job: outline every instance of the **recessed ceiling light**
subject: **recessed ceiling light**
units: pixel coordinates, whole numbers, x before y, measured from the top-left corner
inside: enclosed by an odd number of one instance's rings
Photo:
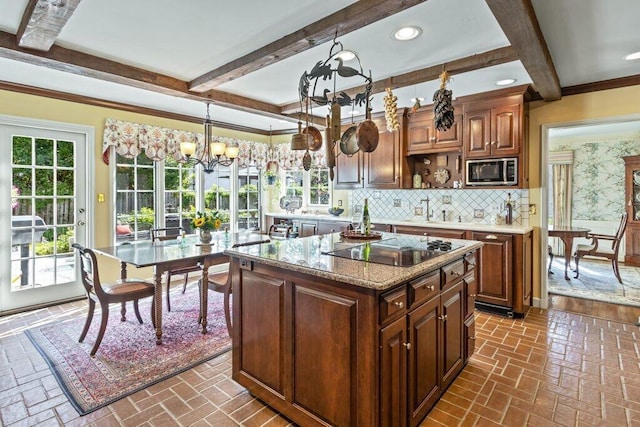
[[[282,119],[279,119],[278,122],[281,123],[290,123],[290,121]]]
[[[340,58],[344,61],[348,61],[354,59],[356,55],[353,51],[347,50],[342,50],[335,55],[336,58]]]
[[[393,38],[397,40],[404,41],[411,40],[417,37],[421,34],[422,30],[418,27],[414,26],[408,26],[399,29],[392,34]]]
[[[516,80],[517,79],[510,78],[509,79],[505,79],[497,81],[496,84],[496,85],[501,86],[509,85],[514,83]]]
[[[640,59],[640,51],[637,52],[633,53],[632,53],[626,56],[625,59],[628,60]]]
[[[348,112],[348,114],[353,116],[361,114],[359,111],[355,110],[352,110]]]
[[[417,101],[419,102],[423,102],[425,98],[421,97],[414,98],[416,97],[410,99],[411,102],[414,103]]]

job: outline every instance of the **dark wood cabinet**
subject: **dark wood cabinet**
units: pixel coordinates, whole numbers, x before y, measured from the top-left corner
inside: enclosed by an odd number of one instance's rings
[[[477,299],[476,306],[502,312],[510,316],[523,316],[531,306],[532,296],[532,233],[518,234],[488,233],[472,231],[470,238],[485,243],[478,253],[478,272]]]
[[[234,312],[233,317],[233,379],[248,389],[251,393],[300,425],[345,426],[418,426],[446,388],[460,372],[471,350],[466,347],[464,277],[473,273],[467,259],[476,259],[471,251],[443,267],[417,277],[383,292],[234,257],[231,261]]]
[[[625,233],[625,265],[636,266],[640,266],[640,156],[629,156],[623,157],[625,164],[625,205],[628,215],[627,227]]]
[[[395,232],[398,233],[420,235],[426,236],[446,238],[457,239],[465,239],[467,235],[467,231],[463,230],[444,229],[438,228],[433,228],[417,226],[395,225]],[[425,221],[425,225],[429,223]]]
[[[383,114],[377,113],[372,116],[372,120],[376,123],[379,131],[379,141],[376,149],[368,153],[358,152],[351,156],[346,155],[340,151],[340,143],[336,144],[336,162],[334,188],[341,189],[373,188],[384,189],[392,189],[411,188],[412,171],[408,160],[405,155],[406,145],[404,138],[404,118],[399,114],[400,130],[389,132],[386,128],[386,121]],[[351,125],[341,127],[343,132]]]
[[[523,116],[522,112],[523,106],[522,97],[509,97],[487,101],[465,104],[464,108],[463,131],[463,142],[465,157],[470,158],[503,157],[514,157],[520,154],[523,137],[522,130]]]
[[[455,114],[455,120],[453,126],[449,129],[445,131],[441,131],[437,130],[434,122],[433,106],[427,106],[415,113],[407,113],[407,155],[422,154],[441,152],[456,151],[462,147],[462,130],[463,114]],[[462,111],[461,106],[456,106],[456,111]]]

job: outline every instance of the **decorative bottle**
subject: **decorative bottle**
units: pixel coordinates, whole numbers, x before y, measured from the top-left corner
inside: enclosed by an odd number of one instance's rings
[[[364,204],[362,214],[362,222],[361,220],[362,226],[361,224],[363,234],[367,236],[370,235],[371,224],[367,198],[364,199]]]
[[[511,225],[513,220],[513,201],[511,197],[510,193],[508,193],[506,203],[505,201],[506,207],[506,216],[505,221],[507,225]]]

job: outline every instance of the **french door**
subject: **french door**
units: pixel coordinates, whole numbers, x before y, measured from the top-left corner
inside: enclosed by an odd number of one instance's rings
[[[77,242],[86,246],[89,237],[86,223],[90,215],[87,204],[87,190],[89,186],[88,169],[93,170],[88,154],[94,145],[93,128],[66,124],[0,116],[0,146],[2,150],[0,157],[0,269],[0,313],[70,299],[84,294],[72,243]]]

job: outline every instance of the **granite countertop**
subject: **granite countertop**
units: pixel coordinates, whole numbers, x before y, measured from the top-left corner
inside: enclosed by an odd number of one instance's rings
[[[234,257],[251,260],[268,265],[358,286],[378,290],[386,290],[428,272],[436,269],[456,259],[461,258],[464,254],[481,247],[483,243],[476,241],[452,239],[440,239],[451,241],[456,248],[439,256],[416,265],[407,267],[387,265],[350,259],[327,255],[326,252],[339,249],[352,248],[356,252],[366,243],[362,241],[344,240],[338,232],[332,234],[293,239],[273,240],[270,243],[227,249],[224,254]],[[383,242],[388,239],[404,238],[424,242],[429,238],[420,236],[390,233],[382,233],[382,239],[370,242]]]
[[[518,234],[525,234],[533,230],[533,227],[521,225],[497,225],[478,222],[433,221],[427,221],[422,218],[412,219],[397,219],[377,217],[372,217],[371,222],[385,224],[435,228],[492,232]],[[265,213],[266,216],[291,219],[306,219],[332,221],[350,222],[350,216],[343,214],[340,216],[336,216],[328,214],[300,214],[278,213]]]

